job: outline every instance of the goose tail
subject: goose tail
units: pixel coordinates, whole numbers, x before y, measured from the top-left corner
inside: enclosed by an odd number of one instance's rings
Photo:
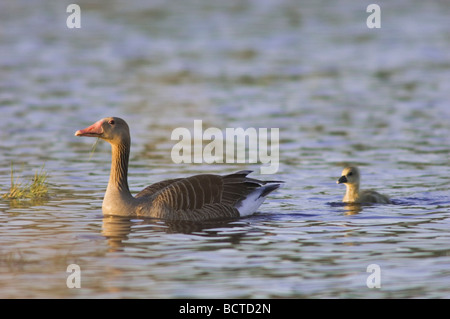
[[[240,216],[247,216],[253,214],[260,206],[264,201],[267,195],[268,195],[275,190],[279,188],[282,184],[271,184],[265,185],[257,188],[247,196],[236,204],[235,208],[239,210]]]

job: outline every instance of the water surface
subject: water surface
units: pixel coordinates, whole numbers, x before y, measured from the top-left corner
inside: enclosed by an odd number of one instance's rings
[[[449,140],[450,56],[450,7],[442,1],[381,1],[382,28],[367,29],[365,5],[343,0],[331,6],[324,1],[154,1],[146,5],[138,1],[77,1],[82,10],[82,29],[66,28],[66,3],[42,0],[5,2],[0,8],[0,106],[2,123],[0,131],[0,184],[2,193],[9,188],[11,162],[25,181],[44,165],[49,175],[49,198],[37,201],[0,201],[0,297],[7,298],[357,298],[450,298]],[[235,220],[204,224],[170,223],[154,220],[102,217],[101,204],[109,173],[110,147],[101,141],[91,155],[93,139],[73,137],[74,132],[110,115],[124,117],[130,125],[132,136],[129,183],[133,193],[155,181],[204,172],[224,174],[242,169],[254,169],[254,177],[286,180],[285,186],[271,196],[254,216]],[[174,164],[169,154],[174,145],[170,133],[177,127],[193,128],[194,119],[201,119],[205,127],[280,128],[280,169],[274,176],[260,175],[258,164]],[[340,203],[345,187],[334,183],[348,162],[360,166],[364,186],[392,196],[394,204],[353,208]],[[66,284],[68,264],[81,266],[81,289],[68,289]],[[367,288],[369,264],[379,264],[381,271],[381,288]]]

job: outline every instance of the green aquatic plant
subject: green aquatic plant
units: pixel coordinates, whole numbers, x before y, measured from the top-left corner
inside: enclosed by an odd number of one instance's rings
[[[96,149],[97,145],[100,140],[100,138],[97,138],[92,147],[89,158],[89,162],[91,160],[94,153]]]
[[[44,170],[44,166],[43,165],[39,172],[38,170],[34,175],[30,183],[24,183],[20,181],[20,177],[16,177],[14,172],[13,165],[11,165],[11,185],[9,191],[6,193],[2,194],[2,198],[7,199],[33,199],[46,197],[48,194],[48,185],[47,181],[48,175]]]

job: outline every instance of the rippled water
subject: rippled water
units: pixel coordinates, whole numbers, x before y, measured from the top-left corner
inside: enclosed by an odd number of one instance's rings
[[[381,29],[366,28],[366,5],[342,0],[331,6],[325,1],[154,1],[147,4],[136,1],[77,1],[82,11],[81,29],[66,28],[66,4],[46,0],[3,2],[0,6],[0,105],[2,124],[0,130],[0,192],[9,189],[11,162],[25,181],[44,165],[49,177],[50,197],[39,201],[0,201],[0,298],[96,297],[101,298],[270,298],[274,297],[353,298],[450,298],[449,141],[450,99],[450,8],[445,1],[378,1],[382,11]],[[241,169],[254,169],[254,177],[285,179],[286,185],[271,196],[252,217],[216,223],[197,224],[103,217],[100,208],[109,173],[110,147],[101,141],[91,155],[93,140],[76,138],[73,132],[109,115],[122,116],[130,123],[133,141],[129,176],[132,193],[155,181],[202,172],[226,173]],[[259,175],[259,164],[174,164],[169,154],[172,148],[171,131],[177,127],[193,128],[193,120],[202,119],[205,127],[263,127],[280,129],[280,169],[274,176]],[[393,205],[372,205],[357,209],[340,204],[345,188],[335,183],[346,163],[360,165],[364,186],[391,195]],[[68,289],[66,284],[68,264],[81,266],[81,289]],[[381,288],[367,288],[368,265],[377,264],[381,270]]]

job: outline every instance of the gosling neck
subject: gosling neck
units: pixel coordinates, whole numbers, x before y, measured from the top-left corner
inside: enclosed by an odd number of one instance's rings
[[[359,184],[348,184],[347,182],[346,187],[346,193],[343,199],[343,202],[358,202],[359,200]]]

